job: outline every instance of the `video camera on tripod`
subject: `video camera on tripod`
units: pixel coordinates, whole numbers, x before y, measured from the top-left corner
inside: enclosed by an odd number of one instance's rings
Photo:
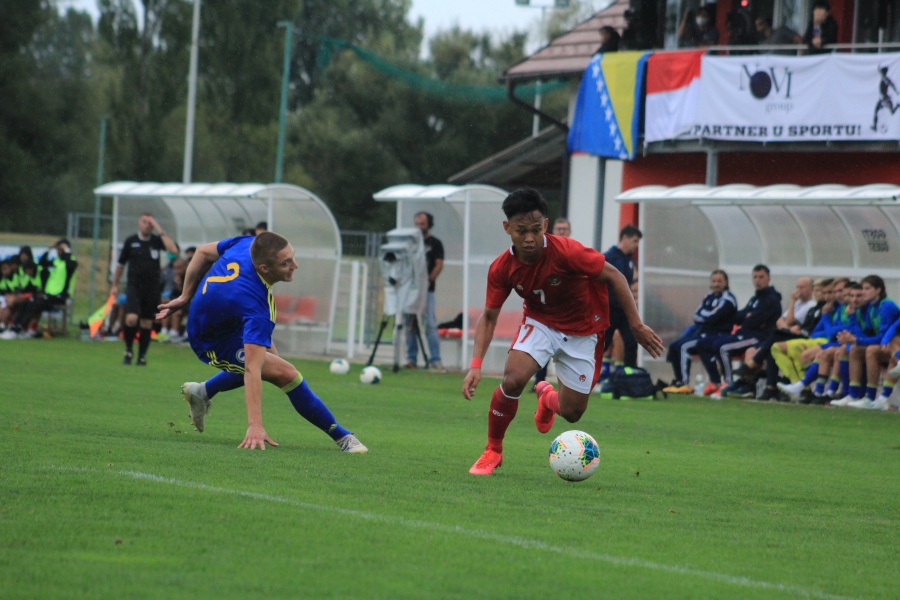
[[[384,307],[382,320],[372,353],[367,364],[372,364],[382,335],[390,318],[394,317],[394,372],[399,371],[399,356],[401,345],[404,315],[421,315],[425,309],[427,300],[428,280],[424,242],[421,231],[416,228],[398,228],[386,232],[386,242],[379,248],[379,263],[384,282]],[[420,338],[420,347],[425,348]]]

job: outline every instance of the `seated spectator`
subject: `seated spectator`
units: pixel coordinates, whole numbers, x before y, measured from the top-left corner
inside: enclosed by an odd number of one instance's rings
[[[827,0],[816,0],[813,5],[813,15],[811,20],[803,37],[802,42],[807,45],[807,52],[811,54],[818,54],[828,52],[827,46],[838,42],[838,25],[835,19],[830,15],[830,2]]]
[[[783,25],[773,30],[772,19],[769,17],[761,17],[756,19],[755,23],[755,27],[757,34],[757,42],[762,45],[784,45],[799,44],[803,42],[802,36],[795,31]],[[772,51],[773,54],[793,54],[793,51],[787,50],[780,51]]]
[[[13,339],[18,336],[36,333],[38,323],[43,312],[57,308],[65,304],[68,299],[77,263],[72,257],[69,241],[61,238],[43,254],[39,260],[40,268],[39,281],[32,280],[33,287],[31,296],[17,312],[14,322],[10,330],[4,333],[5,339]],[[51,251],[55,251],[55,256],[51,258]]]
[[[771,351],[772,358],[783,376],[791,383],[799,382],[806,368],[813,363],[822,345],[828,342],[828,332],[838,311],[843,309],[845,287],[849,281],[845,278],[838,278],[834,280],[818,280],[814,285],[814,296],[817,289],[821,291],[821,296],[825,303],[821,309],[821,316],[818,323],[808,336],[779,342],[772,346]]]
[[[780,399],[776,386],[778,371],[776,363],[770,359],[771,349],[775,343],[792,339],[808,337],[809,333],[815,328],[821,315],[821,310],[825,303],[820,286],[818,292],[818,297],[814,297],[815,287],[811,278],[802,277],[797,280],[795,290],[791,296],[788,307],[776,323],[776,330],[761,343],[745,352],[744,363],[736,373],[745,390],[754,389],[756,382],[764,367],[766,371],[767,388],[762,398],[767,400]]]
[[[187,262],[183,259],[176,257],[162,270],[162,292],[161,297],[164,303],[181,295]],[[161,330],[157,340],[161,341],[182,342],[181,330],[184,311],[176,311],[161,322]]]
[[[824,331],[828,340],[822,347],[800,381],[790,384],[779,383],[778,388],[795,400],[801,399],[804,390],[814,384],[813,392],[810,397],[802,399],[800,403],[828,404],[838,393],[839,388],[844,395],[849,388],[849,371],[844,344],[838,341],[838,337],[845,334],[862,335],[866,302],[863,294],[862,285],[856,282],[847,282],[844,291],[844,304],[835,307],[830,326],[826,326]]]
[[[864,309],[865,316],[862,335],[846,332],[838,334],[838,340],[844,347],[849,360],[849,387],[845,396],[839,400],[830,401],[832,406],[851,406],[858,408],[869,408],[868,404],[854,401],[866,400],[870,403],[876,399],[878,381],[881,374],[882,365],[887,363],[891,354],[880,346],[890,344],[890,337],[885,343],[884,338],[896,332],[893,326],[900,318],[900,308],[887,296],[883,279],[877,275],[869,275],[861,281],[863,297],[867,304]],[[871,346],[875,346],[874,350],[868,351]]]
[[[667,393],[693,393],[693,388],[689,385],[690,375],[691,356],[696,353],[695,347],[703,339],[729,335],[733,328],[735,315],[738,309],[736,297],[729,289],[729,281],[726,271],[717,269],[711,273],[709,281],[710,293],[706,295],[694,313],[692,325],[686,329],[680,337],[669,345],[666,359],[672,366],[674,378],[670,386],[662,390]]]
[[[719,33],[713,22],[709,8],[702,5],[696,12],[689,10],[685,12],[677,33],[677,37],[680,47],[705,47],[717,45],[719,41]]]
[[[752,269],[752,279],[755,292],[745,307],[735,314],[735,323],[740,326],[731,334],[708,339],[702,339],[696,347],[709,376],[709,381],[720,389],[711,393],[711,397],[717,399],[722,397],[722,392],[747,393],[744,389],[728,388],[733,382],[731,359],[733,355],[741,353],[765,340],[775,329],[776,323],[782,311],[780,293],[770,285],[770,272],[767,266],[759,264]]]
[[[607,25],[602,27],[599,29],[600,45],[596,51],[596,53],[605,53],[618,51],[620,42],[620,34],[612,27]]]
[[[0,333],[4,332],[9,322],[11,311],[10,304],[14,301],[16,288],[16,277],[13,271],[13,264],[11,260],[7,259],[0,261]]]
[[[751,16],[746,8],[740,8],[729,13],[726,19],[727,43],[730,46],[750,46],[757,45],[758,39],[754,29]],[[734,50],[729,52],[730,55],[752,54],[755,51],[749,50]]]
[[[849,402],[847,406],[851,408],[885,410],[890,408],[889,400],[896,383],[900,377],[900,368],[898,364],[900,360],[900,319],[897,319],[881,339],[881,343],[871,345],[866,348],[866,370],[867,384],[864,398]],[[883,369],[887,369],[883,379],[881,393],[876,397],[877,387],[872,385],[872,381],[877,383]]]

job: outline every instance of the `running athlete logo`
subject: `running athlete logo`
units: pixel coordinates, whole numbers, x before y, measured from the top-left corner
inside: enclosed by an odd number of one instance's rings
[[[579,381],[582,382],[586,381],[586,375],[582,374],[579,377]]]
[[[245,362],[245,353],[244,349],[241,349],[237,351],[235,355],[238,362],[243,363]]]
[[[230,281],[238,277],[240,270],[239,263],[235,262],[227,264],[227,268],[230,274],[223,276],[209,276],[203,286],[202,294],[206,294],[208,283],[226,282]]]
[[[873,123],[871,126],[872,131],[878,131],[878,113],[883,109],[890,111],[893,116],[900,107],[900,103],[894,104],[893,100],[890,93],[891,89],[896,94],[900,93],[894,83],[888,75],[888,67],[880,67],[879,98],[876,102],[873,119]],[[887,127],[882,124],[882,130],[887,132]]]

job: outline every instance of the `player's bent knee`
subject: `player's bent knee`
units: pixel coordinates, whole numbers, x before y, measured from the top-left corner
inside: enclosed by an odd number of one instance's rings
[[[568,422],[570,423],[574,423],[579,421],[583,415],[586,409],[579,407],[560,407],[560,416]]]
[[[530,376],[524,379],[514,374],[505,374],[501,384],[504,394],[511,397],[516,397],[521,395],[531,378]]]

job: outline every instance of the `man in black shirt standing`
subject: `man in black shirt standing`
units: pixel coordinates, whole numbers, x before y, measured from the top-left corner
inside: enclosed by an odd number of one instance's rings
[[[606,261],[622,273],[630,287],[634,281],[635,269],[633,254],[637,249],[642,235],[641,231],[633,225],[627,225],[620,231],[618,245],[610,247],[604,254]],[[637,360],[637,342],[632,333],[623,309],[614,294],[610,294],[609,303],[610,325],[605,334],[605,349],[611,345],[615,331],[619,331],[624,345],[624,366],[635,367]]]
[[[442,242],[430,233],[434,225],[434,218],[430,213],[422,211],[415,214],[414,219],[415,226],[421,231],[426,253],[426,264],[428,275],[428,287],[426,308],[423,314],[425,341],[428,347],[430,364],[428,366],[438,372],[444,372],[440,351],[440,342],[437,331],[435,308],[435,281],[442,271],[444,262],[444,248]],[[415,315],[408,315],[406,319],[407,368],[417,368],[418,345],[417,330],[419,324]]]
[[[140,327],[139,352],[137,362],[138,366],[146,366],[146,354],[149,347],[153,322],[161,300],[160,253],[164,250],[171,254],[178,254],[178,248],[174,241],[164,232],[151,214],[143,213],[139,218],[138,232],[125,240],[119,257],[110,292],[114,296],[118,296],[118,286],[126,264],[128,265],[125,311],[124,337],[126,349],[123,361],[125,365],[131,365],[133,357],[133,342]]]

